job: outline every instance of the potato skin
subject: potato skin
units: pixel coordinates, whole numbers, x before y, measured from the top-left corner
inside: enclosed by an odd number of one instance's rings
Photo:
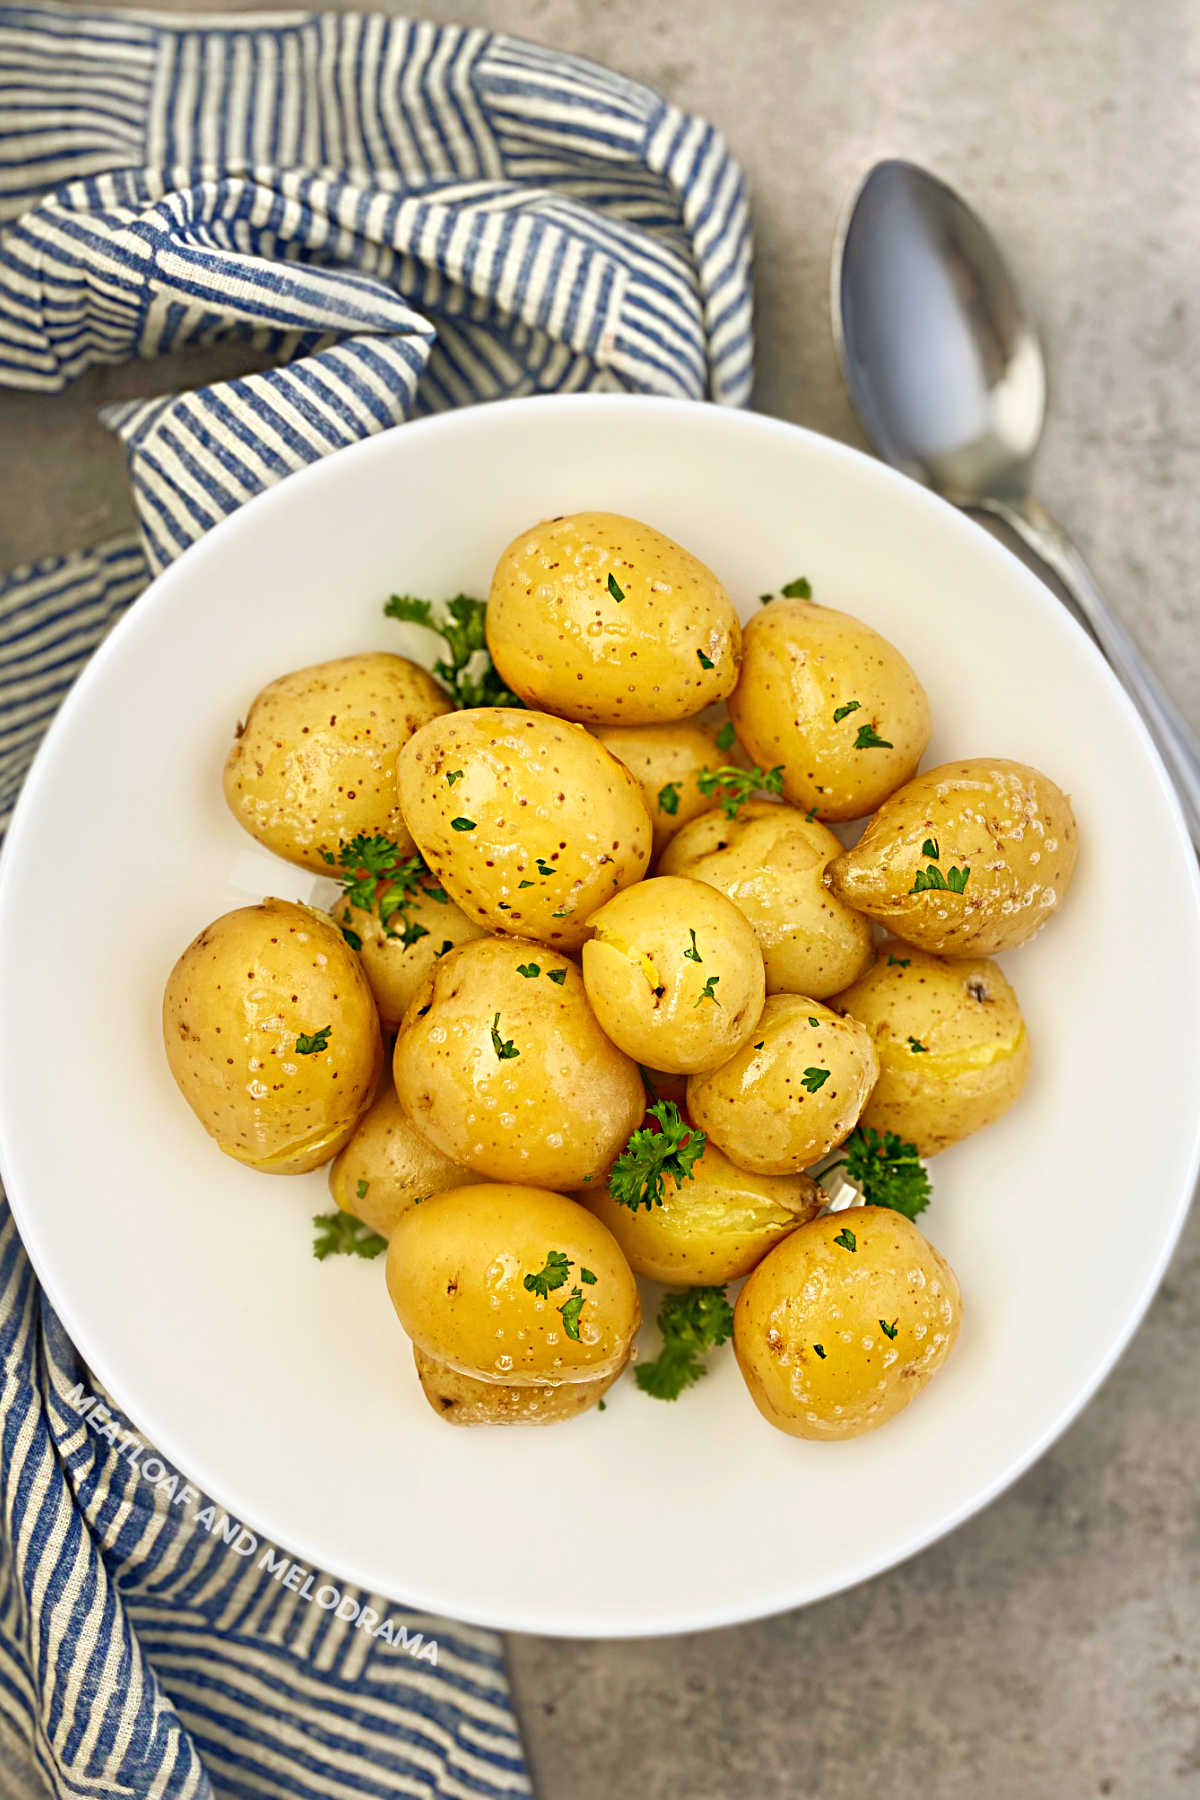
[[[438,1417],[459,1427],[518,1425],[542,1426],[570,1420],[594,1408],[618,1378],[620,1370],[593,1381],[586,1380],[539,1386],[514,1386],[479,1379],[435,1360],[414,1344],[414,1361],[423,1394]]]
[[[977,758],[941,765],[920,775],[891,797],[871,820],[857,845],[830,864],[828,882],[835,896],[881,922],[898,937],[925,950],[949,956],[992,955],[1016,947],[1033,936],[1060,905],[1070,884],[1077,856],[1078,832],[1069,799],[1049,778],[1027,765],[1005,759]],[[931,864],[921,847],[928,839],[937,843],[943,876],[955,867],[971,870],[963,893],[934,889],[912,894],[915,876]]]
[[[591,1012],[579,971],[566,957],[529,942],[492,937],[463,946],[439,961],[412,1002],[396,1041],[393,1069],[397,1094],[410,1119],[446,1156],[493,1179],[550,1188],[578,1188],[612,1161],[644,1114],[644,1089],[636,1065],[605,1037]],[[517,1054],[500,1059],[492,1033],[497,1017],[500,1041],[513,1044]],[[537,966],[538,976],[522,976],[518,970]]]
[[[765,996],[764,965],[754,932],[740,912],[722,895],[698,881],[664,877],[643,881],[611,899],[588,919],[593,934],[582,948],[582,969],[589,1002],[604,1033],[628,1056],[665,1072],[685,1073],[717,1067],[745,1043],[757,1022]],[[715,979],[710,1000],[705,989]]]
[[[856,819],[872,812],[914,773],[931,737],[931,720],[927,698],[912,668],[894,646],[857,617],[809,601],[779,599],[764,607],[745,628],[741,676],[728,704],[737,735],[753,761],[766,769],[783,764],[783,795],[789,802],[826,820]],[[856,741],[862,727],[870,726],[889,746],[856,748]],[[855,700],[859,705],[835,723],[833,714]]]
[[[185,1100],[223,1152],[252,1167],[276,1174],[304,1173],[329,1161],[350,1136],[374,1092],[383,1055],[375,1003],[357,960],[325,913],[276,898],[224,914],[201,932],[176,963],[165,986],[162,1029],[168,1063]],[[330,1026],[326,1049],[303,1055],[295,1051],[299,1036],[317,1033]]]
[[[869,1032],[862,1026],[808,997],[780,994],[768,998],[750,1043],[717,1070],[691,1076],[688,1085],[688,1116],[739,1167],[758,1174],[781,1175],[799,1173],[842,1142],[856,1125],[879,1071]],[[803,1085],[808,1070],[829,1072],[814,1093]]]
[[[891,940],[882,943],[873,966],[832,1002],[870,1030],[881,1072],[859,1122],[880,1132],[894,1132],[925,1156],[934,1155],[998,1119],[1016,1102],[1027,1080],[1031,1060],[1030,1043],[1016,995],[996,963],[984,958],[947,960]]]
[[[812,1221],[794,1232],[758,1265],[740,1294],[734,1310],[734,1352],[754,1402],[766,1421],[792,1436],[818,1440],[846,1439],[877,1428],[905,1407],[941,1367],[954,1344],[961,1320],[961,1295],[952,1269],[916,1227],[900,1213],[873,1207],[853,1207]],[[848,1230],[856,1243],[854,1252],[834,1241]],[[882,1330],[883,1323],[895,1328],[894,1340]]]
[[[737,680],[742,634],[733,602],[715,575],[693,555],[647,524],[619,515],[590,511],[542,522],[523,533],[504,550],[493,577],[486,620],[488,646],[503,680],[528,705],[588,724],[628,725],[685,720],[729,694]]]
[[[871,961],[872,941],[870,921],[835,898],[824,884],[824,873],[843,848],[830,829],[787,805],[754,800],[742,806],[736,819],[728,820],[721,811],[707,813],[685,826],[670,844],[659,865],[660,874],[687,875],[724,893],[754,927],[764,959],[768,993],[789,992],[825,999],[851,983]]]
[[[730,758],[716,748],[717,727],[687,721],[680,723],[594,728],[593,735],[624,763],[640,783],[653,831],[653,857],[659,857],[678,831],[692,819],[712,808],[713,800],[701,792],[696,780],[701,772],[718,768]]]
[[[510,933],[565,949],[579,948],[587,934],[585,920],[610,895],[640,879],[648,865],[652,835],[640,785],[627,768],[582,727],[541,713],[509,708],[478,708],[432,721],[406,744],[398,764],[400,800],[405,819],[425,859],[462,912],[491,931]]]
[[[263,845],[293,863],[319,873],[329,873],[321,851],[336,852],[339,844],[359,834],[386,834],[408,853],[413,848],[395,793],[395,760],[402,744],[425,722],[451,709],[446,693],[425,669],[405,658],[385,653],[366,653],[307,667],[274,680],[257,695],[226,759],[224,781],[225,798],[238,821]]]
[[[616,1241],[597,1219],[564,1195],[519,1185],[483,1184],[450,1189],[407,1211],[396,1224],[390,1239],[386,1269],[388,1290],[400,1321],[415,1345],[435,1360],[482,1379],[517,1386],[597,1381],[619,1372],[628,1359],[641,1314],[636,1284]],[[566,1281],[544,1296],[525,1288],[525,1277],[542,1271],[552,1250],[566,1256],[571,1264]],[[560,1310],[578,1285],[584,1302],[577,1321],[578,1342],[568,1334]],[[593,1284],[581,1283],[583,1268],[595,1276]]]
[[[635,1212],[613,1200],[606,1183],[583,1190],[578,1197],[612,1232],[635,1273],[674,1286],[722,1285],[746,1275],[778,1241],[819,1212],[827,1201],[823,1190],[808,1175],[768,1176],[747,1173],[732,1163],[709,1141],[693,1166],[693,1179],[676,1188],[671,1180],[665,1181],[663,1204]]]
[[[361,1118],[351,1137],[330,1165],[328,1180],[331,1196],[340,1209],[358,1218],[384,1237],[389,1235],[400,1215],[413,1204],[447,1188],[461,1186],[474,1180],[473,1173],[445,1156],[416,1130],[389,1083]]]
[[[378,912],[350,905],[343,897],[331,909],[331,915],[339,928],[344,927],[359,939],[361,965],[376,1001],[382,1025],[390,1029],[397,1029],[413,996],[441,955],[453,948],[487,934],[487,928],[466,916],[447,896],[440,901],[431,897],[432,882],[420,886],[404,913],[391,915],[389,932],[381,923]],[[405,928],[420,927],[425,934],[406,946],[401,935]]]

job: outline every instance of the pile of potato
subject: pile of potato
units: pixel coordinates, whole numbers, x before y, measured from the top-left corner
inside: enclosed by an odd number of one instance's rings
[[[861,1124],[934,1154],[999,1117],[1018,1096],[1029,1070],[1029,1042],[1014,992],[989,956],[1024,942],[1061,902],[1072,876],[1077,837],[1069,801],[1048,778],[1011,760],[971,759],[916,774],[931,731],[925,692],[900,652],[860,620],[802,597],[768,597],[743,631],[732,600],[711,570],[647,524],[601,512],[553,519],[521,535],[500,557],[487,606],[487,651],[514,704],[455,710],[445,688],[413,660],[371,652],[286,675],[258,694],[228,756],[224,787],[233,814],[259,842],[296,865],[346,882],[330,913],[272,898],[221,917],[198,936],[170,973],[163,1006],[167,1059],[184,1097],[223,1151],[258,1170],[298,1174],[328,1163],[336,1204],[388,1239],[387,1284],[432,1406],[454,1423],[547,1423],[593,1406],[630,1359],[640,1316],[636,1274],[687,1289],[748,1277],[734,1311],[734,1350],[754,1401],[770,1423],[803,1438],[845,1437],[878,1425],[907,1404],[947,1357],[962,1310],[954,1274],[907,1216],[877,1205],[830,1213],[812,1171]],[[647,1091],[679,1109],[691,1173],[632,1204],[610,1173],[646,1116]],[[869,816],[862,838],[847,851],[828,824]]]

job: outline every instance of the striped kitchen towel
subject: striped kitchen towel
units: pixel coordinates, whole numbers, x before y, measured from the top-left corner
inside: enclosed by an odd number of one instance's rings
[[[744,403],[751,381],[749,226],[742,177],[714,129],[612,71],[502,36],[381,16],[288,14],[164,20],[91,8],[0,6],[0,382],[53,394],[89,366],[237,337],[254,372],[198,390],[107,409],[128,454],[141,534],[26,567],[0,583],[0,829],[40,737],[85,659],[153,572],[255,492],[337,447],[416,415],[495,397],[567,390],[640,391]],[[499,1640],[493,1634],[415,1615],[321,1574],[241,1554],[239,1529],[156,1455],[89,1375],[41,1291],[0,1197],[0,1792],[93,1796],[467,1796],[530,1793]]]

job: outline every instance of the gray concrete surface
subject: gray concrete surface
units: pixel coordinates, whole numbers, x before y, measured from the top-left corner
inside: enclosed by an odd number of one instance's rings
[[[983,209],[1010,251],[1042,318],[1054,365],[1054,412],[1039,476],[1042,497],[1074,524],[1103,582],[1193,719],[1200,719],[1200,504],[1200,11],[1192,0],[849,0],[837,7],[806,0],[697,0],[671,8],[648,0],[424,0],[422,13],[510,30],[611,63],[720,123],[752,178],[758,244],[759,407],[858,442],[837,375],[825,314],[829,240],[843,195],[880,154],[905,154],[934,166]],[[865,1587],[785,1618],[703,1636],[633,1644],[514,1639],[511,1663],[543,1800],[1047,1800],[1177,1800],[1200,1795],[1200,1513],[1197,1508],[1197,1345],[1200,1340],[1200,1219],[1194,1220],[1143,1329],[1113,1378],[1062,1441],[1006,1496],[939,1546]],[[128,519],[120,454],[91,416],[102,397],[169,386],[162,369],[95,373],[59,401],[0,394],[0,542],[4,563],[103,535]]]

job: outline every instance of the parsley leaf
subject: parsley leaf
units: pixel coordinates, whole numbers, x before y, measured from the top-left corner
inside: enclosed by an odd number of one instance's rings
[[[879,736],[872,725],[867,724],[860,727],[855,740],[854,747],[860,749],[875,747],[894,748],[893,743]]]
[[[635,1379],[639,1388],[651,1397],[672,1401],[707,1372],[705,1359],[710,1351],[727,1342],[733,1333],[733,1312],[723,1287],[696,1287],[681,1293],[665,1294],[657,1316],[663,1345],[657,1359],[635,1365]]]
[[[432,877],[421,855],[405,855],[393,840],[382,834],[360,834],[340,844],[336,855],[322,850],[323,860],[339,871],[337,878],[342,882],[341,906],[376,913],[388,937],[397,935],[389,923],[396,913],[406,913],[422,891],[431,896],[434,890],[424,885]],[[362,949],[361,936],[342,925],[343,936],[353,949]],[[415,936],[424,935],[424,928],[420,928]]]
[[[554,865],[549,863],[543,857],[538,857],[536,861],[537,872],[544,877],[550,876],[556,873]]]
[[[940,860],[940,851],[938,841],[934,839],[927,839],[922,843],[921,854],[935,861]]]
[[[683,952],[685,959],[694,961],[696,963],[700,963],[704,960],[698,951],[695,928],[689,928],[690,947]]]
[[[670,816],[675,816],[678,811],[680,792],[680,785],[676,783],[667,783],[658,791],[657,802],[659,810]]]
[[[857,1249],[857,1242],[855,1234],[848,1228],[844,1227],[835,1237],[833,1242],[853,1254]]]
[[[491,1040],[498,1060],[502,1061],[516,1058],[520,1053],[512,1040],[504,1040],[498,1030],[500,1015],[498,1011],[494,1016],[491,1032]]]
[[[818,1343],[813,1343],[813,1349],[817,1356],[822,1360],[826,1360],[826,1352],[823,1346]]]
[[[339,1209],[331,1213],[314,1215],[312,1222],[314,1227],[313,1254],[317,1260],[324,1260],[331,1255],[346,1254],[372,1259],[386,1251],[387,1240],[366,1226],[361,1220]]]
[[[831,1167],[845,1167],[848,1177],[860,1190],[867,1204],[896,1210],[912,1220],[928,1206],[931,1192],[928,1173],[913,1144],[904,1142],[897,1134],[887,1132],[881,1135],[870,1127],[860,1126],[850,1136],[842,1147],[845,1153],[843,1160]]]
[[[613,574],[610,572],[607,579],[607,586],[609,594],[619,603],[625,598],[624,592],[616,580]]]
[[[613,1199],[636,1213],[643,1204],[648,1209],[662,1204],[665,1178],[671,1177],[677,1190],[685,1180],[694,1179],[694,1165],[704,1151],[706,1135],[682,1119],[678,1108],[673,1102],[657,1102],[648,1109],[648,1116],[654,1119],[658,1127],[644,1126],[633,1132],[625,1149],[613,1164],[609,1179],[609,1191]]]
[[[469,832],[476,830],[476,822],[464,817],[460,816],[451,821],[451,828],[457,832]]]
[[[960,894],[964,892],[970,873],[970,867],[959,868],[952,866],[945,877],[934,864],[930,864],[924,869],[916,872],[910,894],[916,894],[933,890],[951,891]]]
[[[560,986],[565,983],[567,974],[566,967],[547,971],[548,979],[552,982]]]
[[[528,1273],[524,1276],[523,1285],[526,1290],[547,1299],[550,1291],[563,1285],[568,1278],[571,1261],[562,1251],[550,1250],[547,1255],[543,1268],[535,1273]]]
[[[487,706],[521,707],[523,703],[504,683],[494,667],[486,642],[486,603],[461,594],[439,604],[412,596],[393,595],[382,609],[388,616],[425,626],[442,638],[446,653],[433,666],[433,674],[446,686],[459,708]]]
[[[342,936],[350,948],[355,951],[362,951],[363,941],[360,935],[344,924],[340,928]]]
[[[899,959],[889,952],[887,961],[889,966],[895,966],[905,968],[910,967],[911,959]]]
[[[783,764],[766,771],[758,766],[744,769],[729,765],[724,765],[715,770],[702,769],[697,776],[697,787],[705,797],[714,797],[727,818],[735,820],[741,807],[757,790],[782,796]]]
[[[327,1026],[312,1034],[300,1034],[296,1040],[295,1053],[304,1056],[317,1054],[325,1050],[328,1046],[332,1026]]]
[[[533,978],[540,975],[540,967],[537,963],[532,962],[517,966],[517,973],[523,977],[528,978]]]
[[[814,804],[805,815],[805,822],[812,822],[816,817],[818,809]]]
[[[356,1190],[357,1198],[361,1200],[366,1197],[370,1183],[365,1179],[359,1179],[356,1184]]]
[[[718,732],[715,741],[716,748],[725,755],[732,749],[735,742],[735,735],[734,728],[731,722],[727,721]]]
[[[928,1047],[915,1038],[912,1034],[907,1037],[907,1042],[910,1048],[913,1053],[928,1053]]]
[[[447,785],[451,787],[463,778],[465,772],[461,769],[446,772],[446,779]]]
[[[794,579],[785,584],[780,591],[784,597],[792,598],[811,599],[812,595],[811,582],[804,576]]]
[[[714,991],[720,980],[719,975],[713,975],[708,978],[701,993],[694,1004],[698,1007],[705,999],[718,1006],[722,1005]]]
[[[701,667],[706,670],[712,669],[715,665],[713,661],[703,651],[698,649],[697,654]]]
[[[809,1067],[803,1072],[802,1085],[809,1094],[815,1094],[824,1084],[830,1076],[830,1069],[817,1067]]]
[[[894,1340],[898,1334],[898,1320],[894,1319],[890,1324],[881,1318],[877,1321],[885,1336],[890,1340]]]
[[[580,1342],[579,1320],[584,1302],[584,1297],[581,1287],[576,1284],[567,1300],[558,1310],[563,1321],[564,1330],[569,1339]]]
[[[839,723],[854,711],[860,709],[860,703],[857,699],[851,701],[836,709],[833,714],[833,723]]]

